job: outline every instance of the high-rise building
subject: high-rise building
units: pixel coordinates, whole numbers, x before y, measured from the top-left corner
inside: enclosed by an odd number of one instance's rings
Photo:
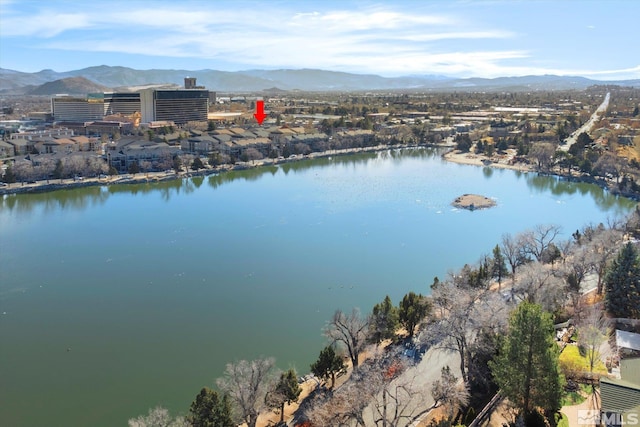
[[[146,123],[157,121],[172,121],[177,124],[183,124],[190,121],[207,121],[209,98],[209,91],[205,90],[169,90],[145,89],[140,92],[141,112],[141,122]]]
[[[81,97],[65,95],[58,95],[51,98],[51,109],[54,121],[84,121],[101,120],[104,115],[104,94],[90,94],[85,97]]]
[[[121,114],[128,116],[130,116],[137,112],[141,111],[140,93],[135,93],[114,92],[110,93],[104,93],[104,115]]]
[[[185,77],[184,80],[184,85],[185,89],[195,89],[197,85],[196,84],[196,78],[194,77]]]

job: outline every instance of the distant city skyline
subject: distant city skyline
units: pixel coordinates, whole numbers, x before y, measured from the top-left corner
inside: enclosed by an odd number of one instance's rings
[[[640,15],[640,2],[632,0],[591,1],[473,0],[396,1],[392,2],[360,1],[127,1],[36,1],[0,0],[0,67],[25,72],[51,69],[61,72],[99,65],[123,66],[139,69],[169,69],[238,71],[253,69],[319,69],[386,76],[425,75],[431,74],[453,77],[495,77],[552,74],[580,76],[602,80],[640,79],[640,50],[637,43],[637,20]]]

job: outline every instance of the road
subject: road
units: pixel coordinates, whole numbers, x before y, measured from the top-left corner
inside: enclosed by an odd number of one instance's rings
[[[565,140],[567,142],[563,145],[560,145],[559,149],[563,151],[568,151],[571,145],[575,143],[578,137],[581,133],[585,132],[589,133],[599,119],[601,115],[605,112],[608,107],[610,98],[610,93],[607,93],[604,100],[600,106],[599,106],[586,123],[574,132]]]

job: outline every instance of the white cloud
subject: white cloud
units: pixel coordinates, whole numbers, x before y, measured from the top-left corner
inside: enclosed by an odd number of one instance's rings
[[[53,37],[68,31],[72,30],[89,28],[91,25],[89,17],[83,13],[68,13],[48,12],[32,16],[12,16],[9,14],[2,16],[2,25],[0,28],[0,34],[4,37],[27,36],[33,36],[47,38]]]
[[[413,8],[410,12],[387,5],[354,9],[340,8],[324,9],[320,3],[311,11],[301,10],[306,3],[274,3],[267,11],[239,3],[153,3],[141,2],[105,4],[85,4],[81,13],[64,11],[62,2],[54,13],[43,3],[42,9],[25,12],[19,8],[20,4],[0,0],[9,6],[3,8],[0,34],[4,37],[31,36],[30,46],[62,51],[118,53],[177,58],[210,59],[214,69],[219,60],[243,68],[318,68],[389,75],[432,73],[465,76],[494,76],[550,73],[570,75],[574,71],[522,65],[541,59],[534,57],[534,50],[519,48],[518,41],[531,37],[508,28],[482,24],[472,16],[425,12],[419,8]],[[619,71],[584,71],[588,74],[614,75]],[[630,68],[629,73],[637,73],[638,69]]]

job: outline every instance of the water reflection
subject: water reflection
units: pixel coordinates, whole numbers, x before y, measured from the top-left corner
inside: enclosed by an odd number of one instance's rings
[[[602,210],[608,211],[613,209],[616,214],[627,212],[629,208],[634,207],[635,201],[614,195],[597,185],[588,183],[571,181],[561,177],[541,175],[529,173],[525,174],[527,186],[533,191],[540,193],[548,192],[557,197],[572,196],[578,193],[582,196],[590,196],[598,207]]]
[[[144,195],[158,192],[163,201],[168,202],[171,198],[180,194],[189,194],[201,188],[205,180],[210,187],[215,189],[225,184],[240,180],[253,182],[269,175],[273,176],[281,172],[285,174],[302,172],[313,168],[330,167],[356,167],[380,164],[391,161],[394,165],[407,159],[421,159],[434,161],[440,158],[444,150],[436,148],[402,148],[373,152],[364,152],[345,155],[328,156],[254,168],[226,172],[206,177],[200,176],[187,179],[177,179],[131,184],[119,184],[101,187],[93,186],[42,193],[9,195],[0,198],[0,209],[27,215],[35,209],[42,209],[45,213],[70,209],[80,212],[90,207],[103,205],[111,195],[121,194],[134,195]],[[613,195],[594,184],[573,182],[558,177],[511,171],[517,179],[525,179],[530,190],[540,193],[548,192],[557,197],[570,197],[577,194],[590,196],[599,208],[605,210],[615,210],[615,214],[627,212],[636,202]],[[482,167],[482,173],[487,180],[494,176],[496,170],[490,167]],[[507,171],[500,170],[501,175]]]
[[[87,208],[102,205],[105,203],[109,196],[108,192],[104,191],[103,187],[95,186],[64,190],[58,190],[50,192],[27,194],[11,194],[0,197],[0,210],[7,210],[22,214],[27,214],[36,209],[42,209],[44,213],[49,213],[58,210],[72,209],[77,211],[81,211]]]

